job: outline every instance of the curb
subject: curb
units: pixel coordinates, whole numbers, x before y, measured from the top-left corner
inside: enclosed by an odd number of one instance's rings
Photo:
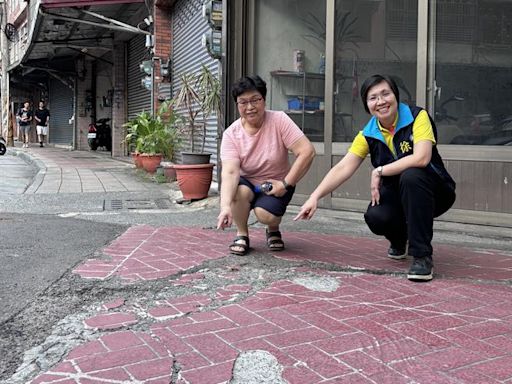
[[[47,168],[44,162],[40,161],[42,160],[35,159],[27,153],[19,150],[15,149],[11,152],[14,152],[13,156],[18,156],[31,166],[37,169],[37,173],[33,178],[31,182],[27,187],[24,193],[31,194],[35,193],[43,182],[44,176]]]

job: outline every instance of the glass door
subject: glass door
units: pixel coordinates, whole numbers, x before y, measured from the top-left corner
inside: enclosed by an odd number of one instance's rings
[[[361,85],[367,77],[376,74],[389,75],[393,77],[399,87],[400,101],[409,104],[415,104],[416,100],[417,44],[418,0],[336,0],[335,41],[335,93],[333,142],[351,142],[357,133],[366,123],[370,117],[366,112],[360,98],[359,91]]]
[[[254,14],[253,66],[254,72],[262,77],[267,83],[268,92],[265,105],[268,109],[284,111],[303,131],[312,142],[324,142],[325,92],[325,50],[326,28],[326,1],[294,0],[258,0],[253,2]]]
[[[430,71],[430,102],[438,133],[439,144],[508,146],[512,144],[512,73],[509,66],[512,61],[512,1],[470,0],[463,1],[439,0],[430,2],[430,13],[433,43],[433,49],[429,59]]]

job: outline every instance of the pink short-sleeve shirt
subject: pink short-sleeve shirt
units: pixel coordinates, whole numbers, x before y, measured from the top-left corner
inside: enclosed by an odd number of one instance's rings
[[[256,185],[270,179],[280,180],[285,178],[289,170],[290,166],[288,159],[288,150],[296,141],[302,138],[304,134],[288,115],[283,112],[266,110],[264,123],[257,133],[253,135],[248,134],[242,126],[240,118],[231,124],[223,134],[221,146],[221,161],[238,160],[240,164],[240,175]]]

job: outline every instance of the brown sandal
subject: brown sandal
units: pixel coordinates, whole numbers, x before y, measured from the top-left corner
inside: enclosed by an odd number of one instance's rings
[[[247,236],[241,235],[237,235],[234,240],[232,244],[230,244],[229,249],[230,249],[230,253],[235,255],[242,256],[246,255],[248,253],[250,248],[249,237]],[[245,241],[245,243],[237,242],[241,240],[241,241]],[[236,248],[242,248],[242,250],[234,249]]]
[[[284,243],[281,236],[281,232],[279,231],[269,231],[267,228],[266,232],[267,246],[270,251],[281,251],[285,249]]]

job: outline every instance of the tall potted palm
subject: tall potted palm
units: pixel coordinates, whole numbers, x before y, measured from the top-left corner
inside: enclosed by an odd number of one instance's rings
[[[142,159],[142,165],[145,170],[153,174],[163,158],[171,160],[178,145],[180,140],[179,133],[179,124],[181,117],[175,113],[172,107],[172,100],[161,104],[157,111],[154,115],[146,111],[139,113],[136,117],[124,124],[128,132],[124,141],[135,145],[135,150],[138,158]]]
[[[182,151],[182,160],[183,164],[193,164],[199,162],[209,162],[210,154],[204,152],[207,130],[207,123],[212,114],[220,115],[222,105],[220,80],[203,64],[200,73],[185,73],[180,76],[181,85],[177,93],[174,103],[175,107],[183,117],[184,125],[184,130],[187,135],[187,146],[185,151]]]
[[[199,74],[187,73],[180,76],[181,86],[174,101],[175,108],[183,115],[184,129],[187,135],[188,141],[187,151],[182,151],[182,164],[174,165],[179,186],[185,200],[197,200],[207,197],[212,178],[214,164],[209,163],[211,154],[204,152],[206,138],[208,118],[213,114],[220,116],[222,106],[221,95],[221,84],[219,80],[207,67],[203,65]]]

